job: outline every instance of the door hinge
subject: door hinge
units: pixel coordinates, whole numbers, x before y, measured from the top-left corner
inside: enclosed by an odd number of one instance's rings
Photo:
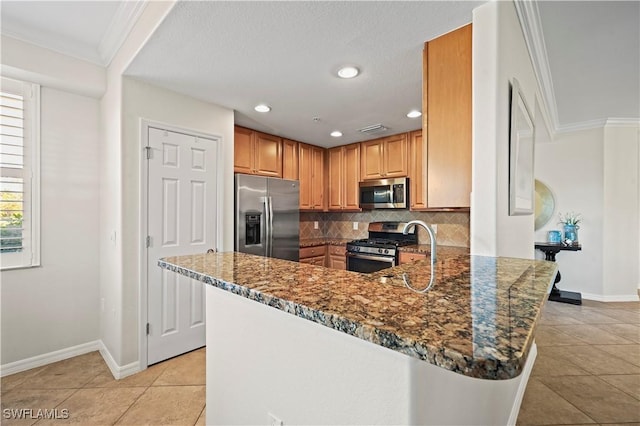
[[[144,148],[146,152],[146,159],[148,160],[152,158],[152,148],[149,146],[147,146]]]
[[[151,246],[152,241],[151,236],[147,236],[145,242],[146,248],[152,247]]]
[[[147,323],[146,326],[146,334],[149,335],[150,333],[150,323]]]

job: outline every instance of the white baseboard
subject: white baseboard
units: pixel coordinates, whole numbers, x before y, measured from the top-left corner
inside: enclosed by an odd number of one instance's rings
[[[63,349],[36,356],[13,362],[1,365],[0,368],[0,377],[2,377],[46,365],[52,363],[99,350],[104,346],[100,340],[90,342]]]
[[[638,294],[620,295],[602,295],[586,293],[581,293],[583,299],[604,302],[631,302],[640,301],[640,298]]]
[[[100,341],[100,347],[99,349],[100,353],[115,379],[121,379],[123,378],[141,371],[139,361],[136,361],[129,364],[123,366],[119,366],[114,359],[102,341]]]
[[[101,340],[94,341],[59,350],[6,364],[0,365],[0,377],[6,376],[46,365],[91,352],[95,351],[99,351],[101,355],[115,379],[120,379],[136,373],[140,371],[140,365],[139,361],[134,362],[123,366],[117,364],[104,344]]]
[[[508,421],[507,425],[515,425],[526,389],[530,375],[532,371],[535,360],[537,356],[537,346],[534,340],[530,349],[522,374],[521,381],[520,381]]]

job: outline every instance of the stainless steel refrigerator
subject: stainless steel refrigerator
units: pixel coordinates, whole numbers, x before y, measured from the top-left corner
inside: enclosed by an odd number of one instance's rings
[[[299,260],[299,181],[239,174],[235,174],[235,205],[236,209],[235,224],[235,251],[295,261]]]

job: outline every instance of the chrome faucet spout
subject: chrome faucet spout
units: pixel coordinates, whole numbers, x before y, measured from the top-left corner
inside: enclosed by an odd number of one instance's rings
[[[407,222],[404,227],[402,231],[404,235],[407,235],[409,230],[413,226],[417,226],[417,225],[421,226],[426,229],[429,235],[431,244],[431,260],[433,265],[436,259],[436,237],[435,233],[431,227],[423,221],[419,220],[412,220]]]

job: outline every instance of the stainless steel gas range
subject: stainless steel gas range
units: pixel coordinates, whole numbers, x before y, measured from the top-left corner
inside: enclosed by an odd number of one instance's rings
[[[413,226],[406,236],[402,232],[405,222],[386,221],[384,222],[371,222],[368,227],[369,238],[365,239],[355,240],[347,243],[346,250],[346,256],[347,270],[366,273],[375,272],[398,264],[399,247],[413,244],[417,244],[416,228]]]

